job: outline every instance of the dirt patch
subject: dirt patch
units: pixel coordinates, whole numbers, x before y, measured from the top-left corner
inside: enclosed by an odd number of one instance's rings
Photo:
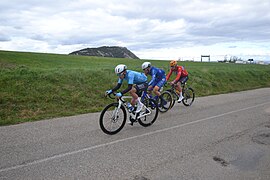
[[[266,124],[268,125],[265,125],[265,127],[270,128],[270,124]]]
[[[266,108],[268,109],[265,109],[265,112],[270,113],[270,108]]]
[[[229,165],[229,163],[223,159],[219,157],[215,156],[214,155],[213,160],[219,163],[223,166],[225,167]]]
[[[5,62],[0,62],[0,68],[7,69],[12,69],[16,68],[16,64],[9,63]]]
[[[257,135],[252,138],[252,141],[256,143],[266,145],[270,145],[270,132],[266,133],[261,133]]]
[[[149,180],[149,179],[143,176],[140,176],[136,175],[133,180]]]

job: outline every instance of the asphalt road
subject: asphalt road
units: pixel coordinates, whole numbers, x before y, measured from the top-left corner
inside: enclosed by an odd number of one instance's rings
[[[163,180],[174,179],[205,179],[209,180],[224,179],[261,179],[270,180],[270,88],[264,88],[255,90],[197,98],[191,107],[186,107],[179,103],[170,111],[164,114],[160,114],[156,122],[152,126],[145,128],[136,123],[133,127],[127,124],[120,133],[112,136],[104,134],[99,127],[98,121],[100,113],[88,114],[9,126],[0,127],[0,179],[32,179],[36,180],[41,179],[126,179],[136,180],[157,179]]]

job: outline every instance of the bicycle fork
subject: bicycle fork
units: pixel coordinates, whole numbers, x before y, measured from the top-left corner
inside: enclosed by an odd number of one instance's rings
[[[115,110],[113,112],[112,119],[115,123],[118,118],[119,109],[120,109],[122,104],[120,101],[117,108],[115,108]]]

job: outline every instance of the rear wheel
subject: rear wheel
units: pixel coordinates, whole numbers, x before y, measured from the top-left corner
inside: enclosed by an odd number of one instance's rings
[[[111,135],[118,133],[124,126],[126,121],[127,115],[124,106],[121,106],[118,110],[118,107],[119,103],[112,103],[105,107],[101,113],[99,121],[100,127],[104,133]]]
[[[143,106],[142,110],[139,112],[138,119],[139,124],[145,127],[152,125],[156,120],[158,115],[158,113],[157,102],[155,100],[151,99],[145,99],[141,102],[146,106]]]
[[[189,87],[189,88],[184,89],[183,93],[184,99],[182,101],[185,106],[191,106],[195,98],[195,93],[193,89]]]

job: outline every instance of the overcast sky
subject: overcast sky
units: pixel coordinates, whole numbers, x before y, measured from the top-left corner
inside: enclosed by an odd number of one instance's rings
[[[270,0],[99,0],[0,0],[0,50],[10,50],[67,54],[73,51],[89,47],[110,46],[122,46],[126,47],[142,59],[190,59],[199,60],[201,55],[211,55],[211,60],[224,59],[225,55],[232,56],[236,56],[244,59],[253,58],[257,60],[270,60]]]

